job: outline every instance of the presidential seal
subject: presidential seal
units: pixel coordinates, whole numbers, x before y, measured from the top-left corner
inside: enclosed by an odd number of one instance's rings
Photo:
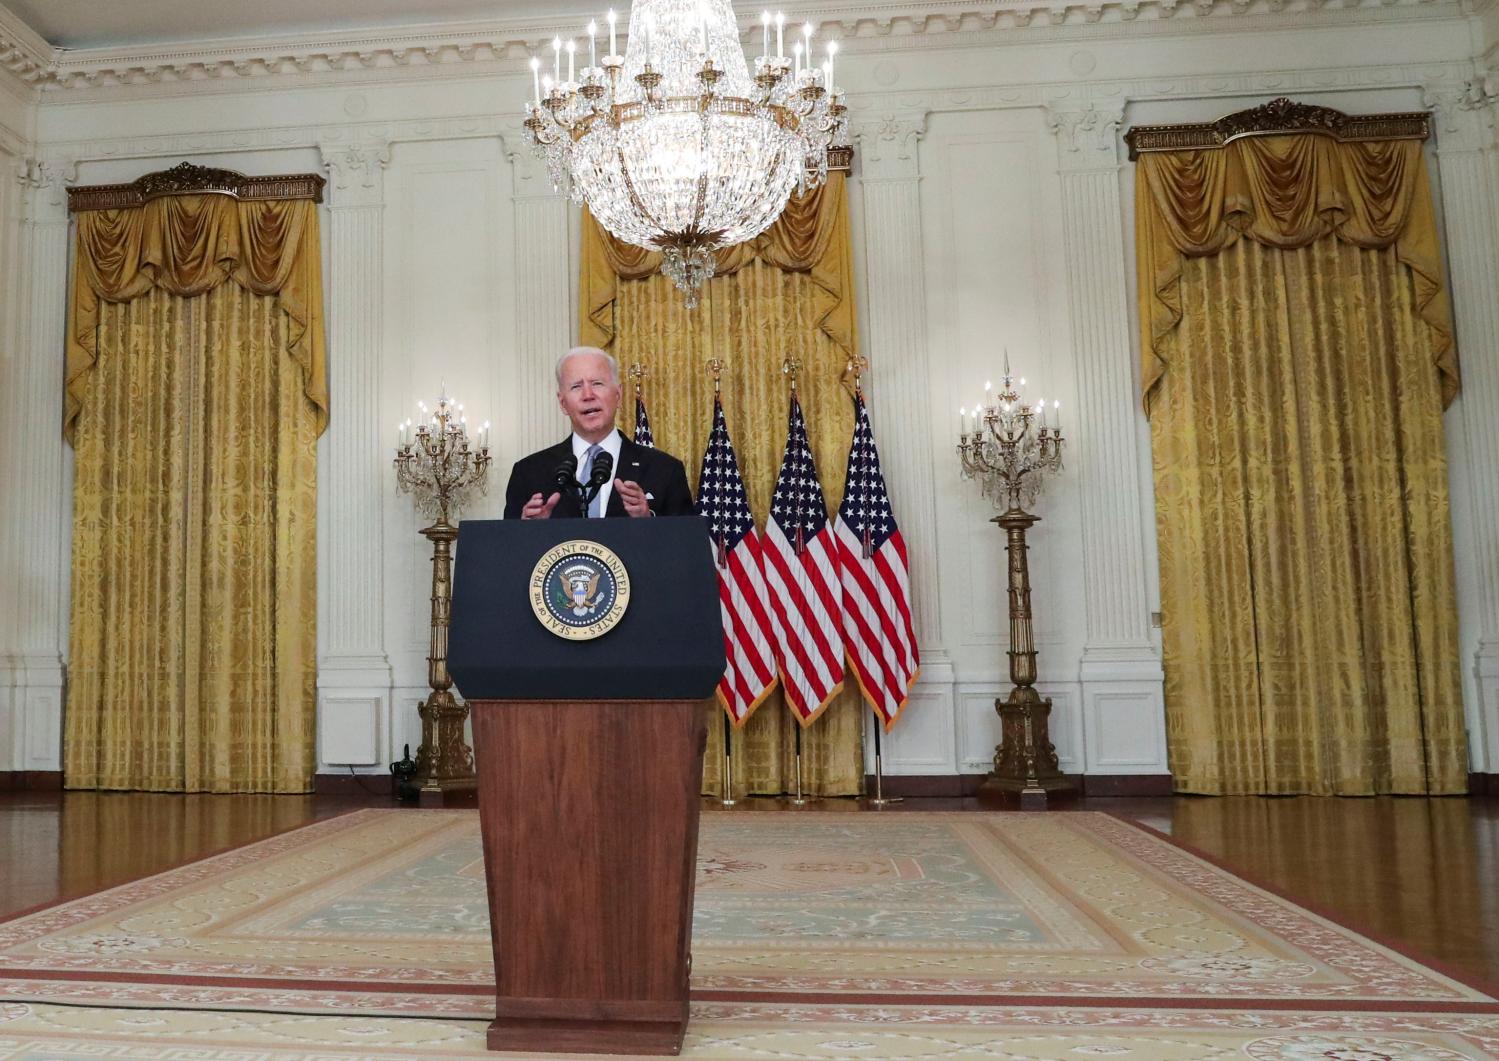
[[[529,594],[534,614],[546,628],[557,636],[573,640],[586,640],[599,637],[615,627],[629,604],[630,588],[628,573],[616,553],[596,542],[579,539],[560,543],[542,556],[533,569],[529,583]]]

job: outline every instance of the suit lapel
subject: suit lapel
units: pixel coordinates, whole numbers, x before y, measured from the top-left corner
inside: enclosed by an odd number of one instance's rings
[[[615,469],[614,478],[644,484],[644,476],[647,463],[646,448],[635,444],[621,432],[621,444],[619,460]],[[611,490],[609,503],[606,509],[606,517],[625,517],[629,514],[625,511],[617,489]]]

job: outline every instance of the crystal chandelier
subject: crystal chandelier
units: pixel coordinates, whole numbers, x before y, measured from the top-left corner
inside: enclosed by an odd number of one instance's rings
[[[843,95],[832,88],[836,42],[830,42],[820,67],[813,58],[813,27],[805,25],[787,54],[784,16],[761,16],[761,54],[750,74],[730,0],[637,0],[630,12],[626,53],[617,53],[617,16],[608,12],[608,51],[599,62],[597,24],[588,25],[587,64],[578,69],[580,42],[554,38],[549,75],[539,57],[531,60],[534,93],[525,125],[549,166],[551,177],[618,239],[663,253],[663,270],[695,306],[701,286],[714,274],[714,251],[749,240],[767,229],[781,213],[793,189],[815,187],[826,178],[828,146],[845,142]]]

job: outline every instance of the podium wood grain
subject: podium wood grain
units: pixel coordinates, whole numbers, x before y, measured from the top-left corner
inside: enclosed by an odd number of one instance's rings
[[[670,1054],[680,1051],[687,1021],[691,926],[702,766],[708,706],[702,701],[476,701],[471,701],[480,811],[496,974],[496,1018],[488,1031],[488,1046],[495,1050]]]

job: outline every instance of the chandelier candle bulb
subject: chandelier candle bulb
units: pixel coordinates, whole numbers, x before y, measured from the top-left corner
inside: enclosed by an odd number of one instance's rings
[[[772,14],[767,10],[762,13],[762,59],[769,59],[769,54],[770,27],[772,20]]]
[[[801,64],[803,48],[801,42],[795,42],[793,46],[793,76],[798,79],[801,74]]]
[[[785,55],[784,48],[783,33],[785,21],[785,14],[778,12],[775,19],[776,23],[776,36],[777,58],[784,59]]]
[[[535,106],[540,107],[541,101],[540,60],[538,57],[532,56],[530,60],[530,65],[533,75],[533,81],[535,101]]]
[[[554,37],[552,44],[554,52],[554,67],[552,76],[554,83],[561,83],[561,59],[562,43],[560,37]]]
[[[589,68],[593,69],[597,67],[596,47],[597,25],[596,21],[589,21],[587,28],[589,36]]]
[[[826,88],[829,93],[834,92],[834,69],[835,57],[838,51],[838,45],[837,41],[830,41],[827,46],[826,77]]]

